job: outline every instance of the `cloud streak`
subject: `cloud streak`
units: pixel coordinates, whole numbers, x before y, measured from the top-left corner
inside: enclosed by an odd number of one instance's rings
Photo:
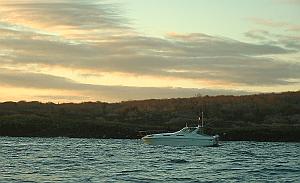
[[[166,38],[159,38],[136,36],[118,38],[115,42],[110,42],[100,43],[96,45],[84,43],[80,44],[76,44],[60,41],[54,41],[46,36],[46,40],[41,34],[41,38],[33,39],[30,34],[23,38],[21,33],[13,31],[12,35],[1,40],[0,48],[9,50],[13,50],[13,54],[2,55],[2,60],[12,64],[30,64],[57,65],[65,67],[83,68],[101,72],[102,71],[114,71],[142,75],[153,75],[159,77],[168,77],[194,79],[198,78],[244,84],[266,85],[269,84],[284,84],[285,80],[291,76],[298,77],[298,74],[292,68],[299,68],[299,65],[291,65],[266,58],[260,57],[256,57],[271,54],[280,54],[291,53],[294,51],[276,46],[251,44],[223,38],[209,36],[204,34],[198,35],[199,34],[169,36]],[[280,69],[284,74],[277,74]],[[270,72],[270,76],[265,74]],[[177,72],[182,70],[186,72]],[[22,37],[17,39],[14,37]],[[258,83],[258,78],[261,78]]]
[[[12,87],[43,89],[66,90],[74,91],[78,92],[82,94],[81,96],[73,97],[73,99],[83,99],[81,98],[90,99],[100,99],[96,96],[101,96],[101,100],[109,100],[113,99],[115,101],[134,99],[161,98],[193,97],[197,94],[208,95],[217,95],[226,94],[233,95],[250,94],[250,92],[242,91],[215,89],[205,89],[189,88],[157,87],[140,87],[118,86],[110,86],[89,84],[79,83],[69,79],[61,77],[45,74],[32,73],[6,69],[0,69],[0,84]],[[35,96],[43,99],[68,99],[72,97],[72,96],[51,95],[47,96],[43,95],[44,96]],[[86,96],[87,93],[89,97]]]

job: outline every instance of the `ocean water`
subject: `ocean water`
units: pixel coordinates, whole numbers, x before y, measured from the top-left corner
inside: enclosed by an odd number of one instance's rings
[[[62,138],[32,138],[0,137],[0,182],[300,182],[300,143],[253,142],[223,142],[223,146],[219,147],[181,147],[155,146],[143,144],[141,140],[90,139]]]

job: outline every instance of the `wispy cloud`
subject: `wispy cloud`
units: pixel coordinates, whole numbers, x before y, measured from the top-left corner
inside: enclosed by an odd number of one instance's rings
[[[60,0],[48,2],[25,0],[23,1],[0,1],[1,8],[0,13],[5,16],[0,16],[0,21],[4,22],[8,22],[26,27],[30,27],[33,30],[48,32],[48,31],[54,34],[68,38],[83,40],[90,40],[86,38],[97,38],[97,36],[105,34],[111,35],[115,33],[120,35],[125,28],[129,32],[128,20],[121,15],[120,8],[115,4],[93,0],[86,1],[80,0],[73,1],[67,0]]]
[[[257,24],[265,26],[274,27],[280,27],[288,25],[288,23],[284,22],[275,21],[270,19],[259,18],[255,17],[251,17],[250,19],[249,17],[249,20]]]
[[[258,25],[261,25],[267,27],[271,27],[284,29],[288,31],[295,32],[296,32],[300,31],[300,24],[294,24],[287,22],[281,21],[277,21],[270,19],[260,18],[256,17],[252,17],[247,19],[254,23]]]
[[[255,30],[251,30],[245,33],[245,36],[250,38],[253,39],[257,40],[266,44],[269,44],[283,46],[290,49],[294,49],[296,53],[300,51],[300,36],[294,35],[285,35],[276,33],[272,33],[266,30],[257,29]]]

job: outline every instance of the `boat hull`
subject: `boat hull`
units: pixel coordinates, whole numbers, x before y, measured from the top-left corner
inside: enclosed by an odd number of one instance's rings
[[[218,146],[218,142],[217,139],[213,138],[202,139],[192,138],[157,138],[145,137],[141,139],[147,144],[158,145],[181,146]]]

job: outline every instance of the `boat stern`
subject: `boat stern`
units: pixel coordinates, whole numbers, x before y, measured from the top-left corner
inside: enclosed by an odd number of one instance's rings
[[[213,135],[213,146],[219,146],[219,135],[215,135],[214,137]]]

